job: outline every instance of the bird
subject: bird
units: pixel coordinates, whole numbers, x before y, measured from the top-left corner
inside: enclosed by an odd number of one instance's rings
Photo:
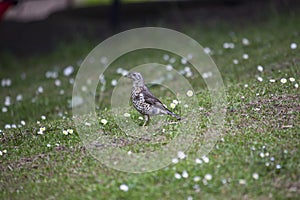
[[[144,116],[145,120],[143,126],[147,126],[150,121],[150,116],[159,115],[169,115],[176,118],[177,120],[181,120],[181,116],[177,115],[168,109],[167,108],[161,101],[152,94],[145,84],[144,80],[140,72],[130,72],[124,76],[132,80],[133,80],[133,84],[131,92],[131,99],[133,106],[138,112]]]

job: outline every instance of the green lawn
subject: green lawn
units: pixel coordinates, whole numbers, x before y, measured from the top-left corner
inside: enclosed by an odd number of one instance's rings
[[[219,140],[207,157],[198,157],[195,146],[184,152],[188,158],[178,159],[178,164],[173,164],[160,170],[146,173],[134,174],[117,171],[106,166],[92,157],[82,143],[73,123],[70,102],[72,98],[72,82],[83,59],[96,44],[82,40],[72,44],[59,47],[56,51],[48,55],[25,59],[18,59],[9,55],[0,55],[0,78],[2,82],[0,97],[0,168],[1,172],[0,189],[0,199],[218,199],[298,199],[300,194],[300,87],[300,39],[299,16],[276,16],[254,24],[248,22],[242,25],[232,25],[222,22],[216,26],[202,25],[186,26],[183,31],[213,52],[212,56],[220,70],[226,88],[228,105],[225,125]],[[132,138],[121,132],[110,115],[109,97],[112,91],[111,80],[118,77],[115,71],[120,64],[126,68],[151,60],[167,64],[163,57],[166,52],[148,50],[142,53],[135,52],[116,61],[107,73],[107,83],[102,101],[98,105],[99,120],[104,118],[109,122],[105,125],[99,121],[99,128],[107,132],[111,138],[124,141],[123,149],[133,151],[145,151],[158,148],[176,137],[176,130],[167,125],[165,133],[154,136],[161,143],[152,143],[146,140],[142,141]],[[211,111],[209,94],[202,82],[196,82],[193,77],[188,79],[194,87],[199,87],[201,92],[197,93],[201,116],[198,120],[202,123],[199,132],[206,129],[207,117]],[[169,104],[173,98],[172,93],[153,86],[153,91]],[[76,71],[68,77],[63,75],[64,68],[71,65]],[[133,120],[139,124],[138,113],[132,109],[130,113]],[[179,70],[184,67],[178,58],[173,67]],[[72,129],[73,133],[65,135],[63,130]],[[225,50],[224,46],[233,44],[234,48]],[[258,64],[263,66],[263,71],[257,69]],[[291,48],[293,43],[298,44],[297,48]]]

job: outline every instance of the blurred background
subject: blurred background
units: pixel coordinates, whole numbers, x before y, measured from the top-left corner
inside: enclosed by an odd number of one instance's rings
[[[200,23],[210,26],[219,26],[222,21],[241,24],[251,21],[255,22],[271,14],[273,15],[282,12],[296,12],[300,3],[296,0],[185,0],[2,0],[0,3],[0,14],[1,18],[0,27],[0,53],[7,53],[19,56],[29,56],[48,52],[55,49],[59,44],[67,44],[76,40],[86,40],[95,42],[95,45],[110,36],[118,32],[129,29],[144,26],[160,26],[172,28],[181,31],[188,26],[194,26],[195,30]]]
[[[300,79],[300,0],[142,0],[0,0],[0,183],[0,199],[183,199],[187,200],[206,199],[299,199],[300,193],[300,122],[300,94],[299,89]],[[72,93],[76,80],[77,72],[85,61],[100,68],[108,64],[107,54],[86,58],[93,48],[112,35],[130,29],[145,26],[164,27],[174,29],[191,37],[203,46],[203,52],[211,57],[218,67],[226,89],[226,116],[219,140],[212,151],[204,157],[198,150],[206,147],[201,141],[207,130],[211,130],[211,124],[217,124],[211,117],[216,107],[212,105],[211,92],[205,82],[216,74],[209,70],[199,73],[188,60],[193,58],[193,52],[185,58],[170,52],[157,49],[141,49],[122,55],[111,63],[99,77],[99,83],[95,91],[89,91],[95,77],[87,78],[86,84],[79,89],[95,99],[97,118],[97,132],[112,142],[103,145],[93,144],[98,148],[112,147],[128,152],[128,158],[136,153],[158,151],[179,136],[178,125],[173,123],[154,133],[150,133],[140,138],[121,130],[112,111],[111,97],[117,86],[123,86],[122,76],[135,67],[143,64],[158,63],[166,66],[165,70],[156,70],[161,74],[148,85],[152,92],[177,114],[182,109],[192,109],[199,114],[199,129],[193,145],[182,145],[170,160],[171,165],[162,170],[138,174],[125,173],[113,170],[95,160],[88,151],[74,124],[72,106],[85,108],[90,102]],[[174,92],[163,85],[172,78],[171,73],[173,69],[183,76],[193,88],[198,106],[179,103]],[[141,115],[130,106],[131,110],[122,109],[125,124],[131,120],[137,124],[142,124]],[[84,127],[92,131],[95,122],[87,120]],[[194,127],[186,127],[185,135],[195,133]],[[108,54],[119,49],[118,44],[107,49]],[[164,116],[153,120],[172,121]],[[129,103],[129,91],[127,99],[119,98]],[[169,39],[167,35],[160,40]],[[189,50],[183,43],[182,48]],[[132,83],[127,79],[129,88]]]

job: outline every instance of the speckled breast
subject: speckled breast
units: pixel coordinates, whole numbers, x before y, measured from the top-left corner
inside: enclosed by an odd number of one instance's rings
[[[139,89],[133,89],[131,95],[132,102],[134,107],[142,114],[147,114],[149,111],[151,107],[151,105],[146,102],[145,101],[144,96],[141,90]]]

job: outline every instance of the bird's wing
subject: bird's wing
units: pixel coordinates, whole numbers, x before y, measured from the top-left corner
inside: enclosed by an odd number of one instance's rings
[[[177,118],[179,121],[181,118],[181,117],[175,114],[167,108],[166,108],[164,104],[151,93],[148,89],[148,88],[144,87],[146,88],[144,88],[142,94],[143,92],[145,102],[149,103],[149,104],[161,109],[161,110],[165,111],[165,114],[168,114],[172,116]]]
[[[144,88],[143,93],[145,101],[146,102],[152,105],[156,106],[160,108],[165,109],[165,107],[162,102],[158,99],[146,88]]]

